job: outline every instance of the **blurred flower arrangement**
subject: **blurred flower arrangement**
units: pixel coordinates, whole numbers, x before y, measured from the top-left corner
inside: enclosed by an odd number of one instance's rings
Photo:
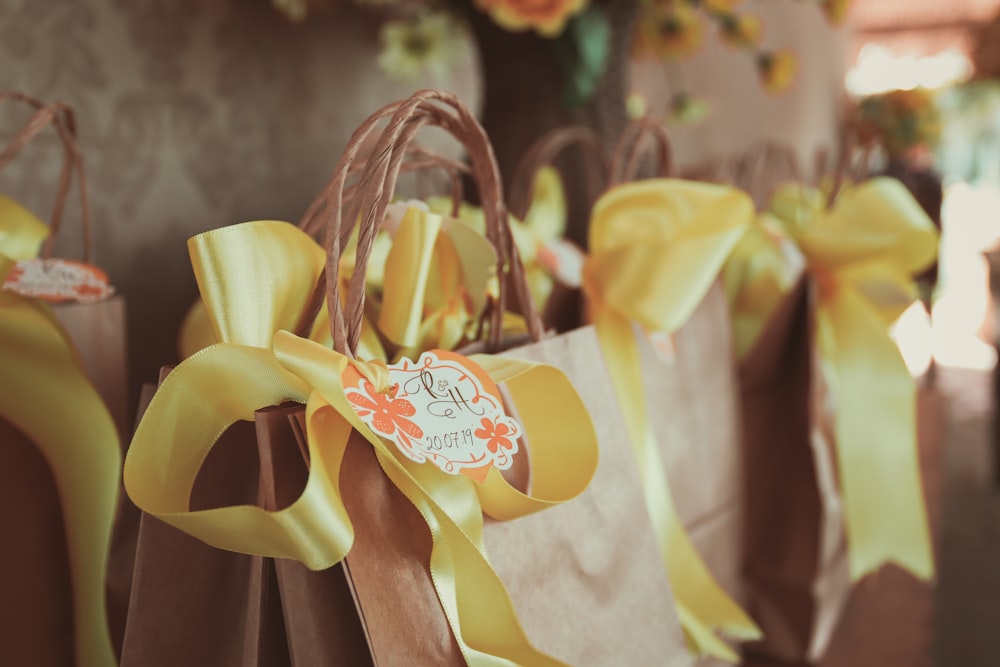
[[[761,46],[764,27],[760,17],[740,10],[745,0],[639,0],[639,17],[634,37],[634,53],[637,57],[661,59],[669,72],[680,60],[697,52],[705,43],[708,26],[714,25],[720,40],[732,48],[745,51],[753,63],[763,90],[773,94],[784,92],[796,81],[797,57],[788,49],[765,49]],[[584,102],[593,94],[608,59],[610,30],[593,0],[471,0],[474,8],[487,14],[502,29],[513,32],[533,31],[542,38],[551,39],[563,53],[568,68],[566,98],[570,107]],[[461,60],[468,30],[456,6],[444,0],[352,0],[356,4],[381,12],[387,17],[380,30],[381,51],[377,63],[389,78],[409,81],[423,74],[440,77]],[[700,120],[709,112],[708,104],[688,93],[677,81],[671,81],[674,94],[669,113],[673,122],[692,123]],[[334,8],[338,0],[272,0],[273,5],[291,21],[301,21],[312,13]],[[800,0],[816,5],[833,25],[844,21],[851,0]]]
[[[936,145],[941,132],[941,117],[935,102],[935,93],[930,90],[918,88],[910,90],[895,90],[862,98],[857,103],[855,120],[860,143],[865,147],[880,146],[890,159],[908,158],[916,160],[929,155]]]

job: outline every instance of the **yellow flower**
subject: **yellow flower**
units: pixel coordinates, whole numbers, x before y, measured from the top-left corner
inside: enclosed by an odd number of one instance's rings
[[[689,55],[697,51],[703,42],[704,26],[699,13],[689,6],[655,3],[646,7],[643,11],[637,35],[637,49],[640,53],[649,54],[664,58],[677,58]]]
[[[562,32],[568,20],[587,6],[587,0],[476,0],[476,6],[489,14],[495,23],[507,30],[514,32],[525,31],[531,29],[546,37],[555,37]]]
[[[783,92],[793,84],[797,73],[798,63],[794,53],[785,49],[772,52],[764,52],[759,54],[757,58],[757,66],[761,82],[765,90],[771,93],[778,93]]]
[[[461,27],[449,14],[442,12],[425,12],[411,18],[388,21],[382,27],[380,33],[382,48],[377,60],[379,66],[389,78],[400,80],[411,80],[425,72],[435,77],[442,78],[462,55],[463,32]]]
[[[733,11],[737,7],[742,4],[743,0],[704,0],[702,4],[707,11],[715,13],[728,13]]]
[[[845,20],[853,0],[824,0],[822,9],[828,21],[835,25],[841,25]]]
[[[698,123],[707,117],[711,110],[711,105],[705,100],[693,97],[685,93],[677,93],[672,99],[670,104],[669,117],[674,124],[681,125],[693,125]]]
[[[737,48],[755,47],[760,41],[762,30],[761,20],[756,16],[741,14],[726,13],[719,16],[722,40],[730,46]]]
[[[640,118],[646,115],[648,110],[648,102],[644,95],[638,92],[631,92],[626,99],[626,109],[627,117],[632,120]]]

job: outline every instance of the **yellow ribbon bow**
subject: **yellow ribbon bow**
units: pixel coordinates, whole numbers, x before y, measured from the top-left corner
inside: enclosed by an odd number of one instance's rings
[[[362,358],[392,361],[402,357],[413,358],[428,349],[453,349],[461,344],[475,324],[475,315],[483,310],[495,273],[496,258],[491,245],[481,234],[463,223],[425,210],[420,207],[396,204],[406,208],[392,235],[383,230],[376,236],[366,275],[368,297],[358,353]],[[183,359],[221,340],[213,329],[204,302],[198,299],[185,318],[179,337],[179,347]],[[356,232],[340,261],[341,293],[346,297],[348,280],[354,269],[354,255],[357,239]],[[321,313],[318,326],[309,338],[327,345],[332,345],[327,318]],[[322,252],[317,245],[312,250]]]
[[[689,646],[695,651],[735,661],[738,656],[712,632],[717,629],[739,639],[758,639],[761,632],[741,608],[722,590],[695,548],[678,517],[648,414],[638,350],[633,331],[633,322],[647,332],[676,332],[690,317],[717,277],[724,261],[745,230],[754,212],[749,196],[732,188],[680,180],[658,179],[625,184],[610,190],[595,203],[590,226],[590,254],[584,266],[584,288],[589,298],[592,317],[616,392],[622,406],[643,484],[647,505],[654,525]]]
[[[801,250],[818,287],[817,333],[820,358],[836,404],[835,433],[841,485],[844,499],[851,577],[856,580],[892,561],[924,580],[933,576],[934,566],[916,446],[916,386],[887,328],[915,300],[913,276],[935,259],[939,237],[930,219],[902,184],[890,178],[878,178],[842,189],[830,210],[825,207],[825,197],[819,190],[791,185],[778,190],[771,206]]]
[[[780,223],[772,213],[759,213],[735,247],[726,263],[723,274],[725,288],[729,305],[734,344],[738,358],[742,359],[750,352],[784,295],[791,287],[797,271],[783,250]]]
[[[75,654],[77,664],[100,667],[116,664],[107,623],[104,583],[112,529],[115,515],[121,458],[118,434],[109,412],[85,374],[76,350],[46,304],[0,289],[0,378],[0,415],[39,447],[52,471],[59,494],[66,532],[72,583]],[[0,285],[18,260],[35,258],[49,230],[38,218],[12,200],[0,195]],[[15,540],[3,548],[18,548]]]
[[[586,409],[565,375],[550,366],[482,355],[471,357],[496,383],[505,382],[531,445],[532,489],[530,496],[511,487],[496,469],[490,469],[482,485],[463,475],[448,475],[432,465],[416,464],[378,436],[354,412],[345,394],[342,374],[351,364],[366,377],[374,370],[371,363],[354,361],[330,348],[283,331],[296,325],[323,267],[323,250],[292,225],[264,221],[227,227],[192,238],[189,245],[201,293],[220,342],[183,361],[162,383],[137,430],[125,463],[125,487],[139,508],[216,547],[260,556],[293,558],[316,570],[330,567],[345,557],[352,545],[353,529],[337,485],[348,437],[356,430],[370,443],[386,476],[422,514],[434,541],[429,565],[436,591],[463,656],[470,665],[560,665],[558,661],[536,650],[524,635],[504,586],[487,560],[483,538],[483,513],[501,521],[517,518],[573,498],[585,489],[597,467],[597,440]],[[216,439],[233,421],[253,419],[254,410],[290,400],[306,403],[309,476],[303,494],[288,508],[272,513],[255,506],[235,506],[189,512],[189,498],[199,467]],[[557,418],[547,408],[554,402],[561,407]]]

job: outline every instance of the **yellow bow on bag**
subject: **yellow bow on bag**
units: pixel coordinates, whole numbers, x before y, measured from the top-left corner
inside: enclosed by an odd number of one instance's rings
[[[366,273],[366,310],[358,353],[362,358],[392,361],[403,357],[412,358],[429,349],[454,349],[470,336],[476,324],[476,315],[484,309],[488,294],[493,290],[496,258],[491,245],[480,233],[460,221],[425,210],[418,204],[399,203],[401,217],[390,232],[384,229],[376,237]],[[213,330],[204,302],[199,299],[188,313],[181,328],[179,346],[183,359],[221,340]],[[354,269],[354,249],[357,239],[356,230],[340,262],[341,294],[346,297],[346,283]],[[322,312],[310,339],[332,345],[327,318]]]
[[[653,179],[621,185],[608,191],[594,204],[589,233],[590,252],[584,267],[584,286],[601,347],[625,415],[646,498],[689,646],[693,651],[735,661],[739,657],[712,632],[718,629],[737,639],[755,639],[761,636],[756,625],[719,585],[696,550],[679,519],[669,488],[656,438],[648,416],[639,354],[632,323],[647,332],[675,332],[687,321],[710,288],[732,248],[738,242],[753,215],[753,204],[748,195],[732,188],[673,179]]]
[[[784,295],[791,288],[796,276],[796,268],[785,253],[780,222],[772,213],[759,213],[735,247],[726,263],[723,273],[725,288],[729,305],[734,344],[738,358],[743,359],[753,347]]]
[[[107,623],[104,583],[112,529],[115,516],[121,459],[119,439],[112,417],[85,374],[76,350],[46,304],[36,299],[27,299],[7,290],[0,290],[0,401],[0,415],[39,447],[50,467],[58,490],[65,526],[72,582],[75,654],[76,664],[99,667],[116,665]],[[34,258],[48,233],[46,225],[14,201],[0,195],[0,285],[5,280],[16,261]],[[11,541],[3,548],[18,548]]]
[[[801,250],[818,287],[817,336],[821,363],[835,402],[835,439],[844,502],[851,577],[856,580],[892,561],[924,580],[933,577],[934,567],[916,443],[916,385],[887,329],[916,298],[913,276],[936,259],[938,235],[930,219],[902,184],[891,178],[877,178],[841,190],[830,210],[825,206],[826,198],[819,190],[791,185],[778,190],[771,206]]]
[[[216,547],[260,556],[293,558],[318,571],[344,559],[353,542],[353,528],[340,495],[338,481],[349,436],[356,430],[370,443],[386,476],[422,514],[434,541],[429,565],[436,591],[463,656],[470,665],[560,665],[558,661],[536,650],[524,635],[503,585],[486,558],[483,534],[483,513],[501,521],[517,518],[573,498],[585,489],[597,467],[597,439],[585,407],[564,374],[550,366],[482,355],[471,357],[496,383],[504,382],[516,403],[523,428],[531,444],[532,490],[530,496],[513,488],[492,468],[481,485],[462,475],[448,475],[432,465],[416,464],[369,428],[354,412],[345,394],[343,372],[352,366],[379,389],[384,380],[384,366],[352,359],[329,348],[284,331],[296,325],[324,266],[323,249],[290,224],[264,221],[223,228],[195,237],[188,243],[200,290],[220,342],[185,360],[165,379],[140,423],[125,462],[125,486],[141,509]],[[303,494],[288,508],[273,513],[254,506],[234,506],[189,512],[190,495],[198,470],[216,439],[233,421],[253,419],[254,410],[290,400],[306,403],[310,472]],[[557,419],[546,409],[554,400],[561,408]]]

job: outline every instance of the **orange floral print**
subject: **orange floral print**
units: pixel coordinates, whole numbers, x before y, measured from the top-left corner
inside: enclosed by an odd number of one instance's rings
[[[424,434],[419,425],[406,418],[414,416],[416,410],[409,400],[393,398],[394,394],[383,394],[376,391],[371,383],[363,380],[362,387],[367,396],[359,393],[349,393],[347,397],[350,402],[362,410],[357,411],[360,416],[365,417],[372,414],[372,424],[379,433],[386,435],[393,435],[398,428],[402,433],[414,438],[422,438]],[[403,440],[407,441],[404,435]]]
[[[500,447],[510,450],[513,448],[513,444],[509,438],[505,437],[511,433],[509,426],[503,423],[495,423],[484,417],[481,421],[482,428],[476,429],[474,433],[476,437],[483,439],[487,439],[487,448],[492,453],[496,453]]]
[[[587,6],[587,0],[476,0],[477,7],[487,12],[495,23],[508,30],[516,32],[531,29],[546,37],[557,37],[563,30],[568,20]]]

